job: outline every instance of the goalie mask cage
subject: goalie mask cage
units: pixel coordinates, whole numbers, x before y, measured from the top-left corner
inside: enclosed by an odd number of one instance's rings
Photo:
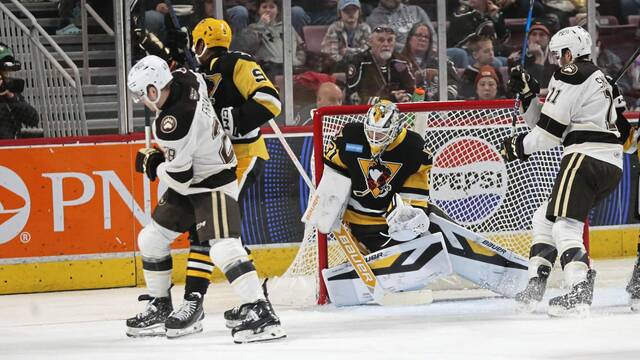
[[[401,125],[421,133],[425,139],[427,150],[431,151],[434,158],[430,179],[430,202],[441,208],[455,221],[473,231],[481,234],[522,256],[528,257],[529,247],[531,243],[531,220],[534,212],[549,195],[559,167],[562,147],[558,146],[550,150],[534,154],[526,161],[504,162],[498,153],[501,140],[510,136],[514,100],[495,100],[491,101],[463,101],[408,103],[398,104]],[[321,277],[324,269],[347,261],[332,235],[319,234],[312,228],[307,227],[297,255],[283,276],[274,280],[274,285],[282,295],[274,302],[284,304],[323,304],[327,302],[327,292]],[[323,172],[322,154],[325,146],[333,135],[337,134],[346,123],[364,121],[369,105],[323,107],[314,113],[314,142],[315,184],[319,182]],[[529,131],[521,116],[517,117],[516,134]]]

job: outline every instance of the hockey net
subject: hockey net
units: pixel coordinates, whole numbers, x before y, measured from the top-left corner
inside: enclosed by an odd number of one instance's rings
[[[531,219],[534,212],[549,195],[559,167],[561,147],[534,154],[526,162],[518,161],[506,163],[500,158],[498,151],[501,140],[511,135],[513,100],[438,102],[404,104],[398,104],[403,125],[422,134],[426,142],[426,148],[432,152],[434,159],[430,180],[430,201],[440,207],[455,221],[521,255],[527,257],[531,240]],[[347,260],[332,235],[319,234],[312,228],[307,228],[296,257],[284,275],[276,279],[273,285],[278,288],[276,294],[286,294],[272,301],[282,304],[301,305],[327,302],[327,294],[320,276],[322,269],[340,264]],[[323,149],[333,135],[337,134],[346,122],[363,122],[369,106],[341,106],[321,109],[315,112],[314,125],[315,181],[321,179],[323,167],[322,158]],[[522,118],[518,117],[515,133],[525,132],[529,130]]]

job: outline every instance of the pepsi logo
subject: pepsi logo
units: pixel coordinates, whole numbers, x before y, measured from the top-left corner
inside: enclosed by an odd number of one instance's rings
[[[23,229],[27,222],[30,212],[30,198],[28,190],[21,178],[13,171],[5,167],[0,166],[0,244],[8,242],[17,236]]]
[[[505,163],[498,152],[487,142],[481,139],[473,137],[462,137],[450,141],[444,145],[437,151],[433,161],[430,183],[430,194],[432,202],[443,210],[454,220],[463,225],[469,225],[478,224],[489,218],[500,208],[507,190],[507,175]]]

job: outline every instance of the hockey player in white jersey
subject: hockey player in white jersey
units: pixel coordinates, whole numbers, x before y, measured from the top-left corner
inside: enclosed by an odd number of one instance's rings
[[[622,146],[619,132],[615,125],[617,117],[613,90],[603,73],[590,59],[592,41],[588,33],[581,27],[576,26],[563,29],[554,35],[549,44],[550,51],[559,61],[561,68],[554,73],[549,84],[549,91],[544,104],[537,98],[539,87],[533,78],[518,68],[512,71],[509,86],[523,96],[522,109],[526,123],[532,128],[531,132],[519,134],[504,140],[501,151],[506,161],[525,160],[534,153],[562,144],[564,149],[559,171],[549,198],[533,215],[533,242],[530,251],[529,282],[526,288],[516,296],[516,300],[532,309],[534,304],[542,300],[549,274],[558,255],[563,269],[565,282],[571,288],[567,294],[550,299],[548,313],[553,316],[588,315],[592,300],[595,276],[583,243],[583,222],[592,208],[615,189],[619,182],[622,172]]]
[[[172,266],[170,246],[174,239],[194,225],[200,239],[211,246],[210,255],[213,262],[225,275],[236,293],[249,308],[249,314],[244,322],[232,329],[232,335],[235,343],[270,340],[286,336],[268,299],[264,297],[256,271],[240,241],[240,215],[237,201],[238,189],[235,172],[237,161],[230,142],[219,122],[207,95],[207,87],[202,76],[186,69],[180,69],[171,73],[166,62],[157,56],[147,56],[138,62],[129,73],[128,86],[135,100],[143,102],[145,106],[158,114],[151,127],[159,148],[141,148],[136,157],[136,171],[144,173],[152,181],[158,178],[168,186],[153,212],[151,221],[138,234],[138,244],[142,257],[143,271],[149,294],[141,296],[139,300],[150,300],[145,310],[127,321],[127,335],[134,337],[159,335],[178,336],[183,327],[165,322],[172,311],[170,291]],[[185,325],[201,326],[199,320],[204,316],[202,310]],[[182,306],[193,306],[192,302],[186,301]]]

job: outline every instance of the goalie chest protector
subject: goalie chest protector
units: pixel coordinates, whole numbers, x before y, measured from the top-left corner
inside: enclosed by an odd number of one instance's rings
[[[330,167],[350,178],[352,183],[351,199],[356,201],[367,210],[365,213],[369,215],[374,212],[381,216],[388,208],[395,193],[404,191],[428,195],[428,181],[418,184],[406,184],[407,180],[419,171],[426,171],[424,165],[430,167],[432,163],[432,158],[430,153],[424,149],[425,143],[419,134],[405,129],[401,130],[398,136],[386,149],[376,162],[364,132],[364,125],[360,123],[349,123],[343,127],[342,131],[331,140],[325,149],[324,158],[325,164]],[[349,209],[353,211],[360,212],[350,204]]]

